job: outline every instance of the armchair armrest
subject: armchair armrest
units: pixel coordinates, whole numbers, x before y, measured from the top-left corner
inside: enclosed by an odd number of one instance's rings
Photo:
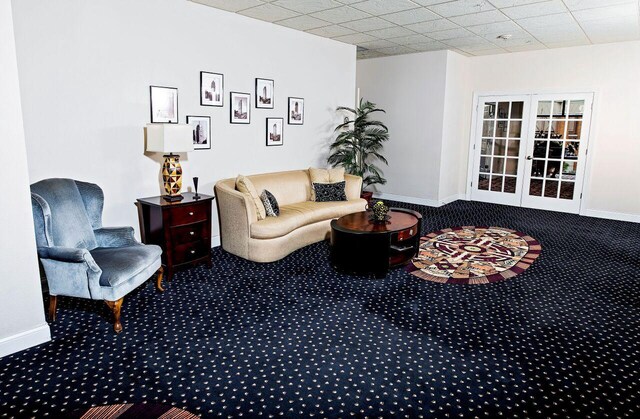
[[[43,259],[49,259],[60,262],[73,263],[86,263],[89,269],[95,272],[101,272],[101,269],[98,267],[89,251],[87,249],[79,248],[73,248],[59,247],[53,246],[55,247],[38,247],[38,256]]]
[[[111,227],[107,228],[104,227],[93,230],[99,247],[119,247],[132,246],[140,243],[134,238],[134,231],[132,227]]]

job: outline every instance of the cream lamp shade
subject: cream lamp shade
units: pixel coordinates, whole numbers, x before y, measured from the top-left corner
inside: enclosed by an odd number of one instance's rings
[[[194,150],[193,141],[193,130],[191,126],[186,124],[157,123],[157,124],[146,124],[147,138],[147,142],[146,151],[169,153],[189,152]]]

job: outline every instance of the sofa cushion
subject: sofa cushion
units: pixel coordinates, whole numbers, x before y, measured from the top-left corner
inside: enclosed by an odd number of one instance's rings
[[[344,176],[345,172],[343,166],[338,168],[327,169],[309,168],[309,175],[311,184],[318,183],[326,184],[340,182],[345,180]],[[316,201],[316,197],[315,192],[313,186],[311,189],[310,201]]]
[[[250,179],[242,175],[238,175],[236,179],[236,189],[241,192],[249,195],[253,201],[256,207],[257,216],[258,220],[262,220],[266,218],[266,211],[264,206],[253,184]]]
[[[345,181],[340,182],[332,183],[325,184],[321,183],[313,183],[313,188],[315,192],[316,198],[316,202],[324,202],[345,201],[347,200],[345,190]]]
[[[355,212],[364,211],[365,201],[357,198],[357,200],[332,202],[314,202],[308,201],[282,206],[280,208],[280,215],[277,217],[271,217],[252,223],[250,227],[251,237],[258,239],[268,239],[280,237],[285,235],[300,227],[317,222],[341,217],[341,216]]]
[[[279,205],[275,197],[272,193],[265,189],[260,196],[261,199],[265,207],[266,215],[269,216],[275,217],[279,216]]]

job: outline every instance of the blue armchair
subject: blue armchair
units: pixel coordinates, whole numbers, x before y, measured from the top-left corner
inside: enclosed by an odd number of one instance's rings
[[[38,254],[46,275],[49,288],[49,321],[55,321],[57,296],[70,296],[104,301],[113,313],[115,333],[121,332],[120,312],[124,296],[143,283],[158,271],[156,287],[163,292],[162,283],[161,248],[155,245],[144,245],[136,241],[131,227],[102,228],[102,215],[104,196],[101,188],[94,184],[67,179],[46,179],[31,185],[32,206]]]

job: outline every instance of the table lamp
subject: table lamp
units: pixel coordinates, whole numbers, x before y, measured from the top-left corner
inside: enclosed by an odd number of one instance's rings
[[[183,197],[180,193],[182,182],[182,168],[179,159],[179,155],[172,153],[187,152],[194,151],[193,142],[193,135],[192,126],[185,124],[157,123],[157,124],[146,124],[147,140],[146,151],[169,153],[164,155],[164,162],[162,168],[162,174],[166,195],[162,195],[164,199],[171,202],[176,201],[181,201]]]

